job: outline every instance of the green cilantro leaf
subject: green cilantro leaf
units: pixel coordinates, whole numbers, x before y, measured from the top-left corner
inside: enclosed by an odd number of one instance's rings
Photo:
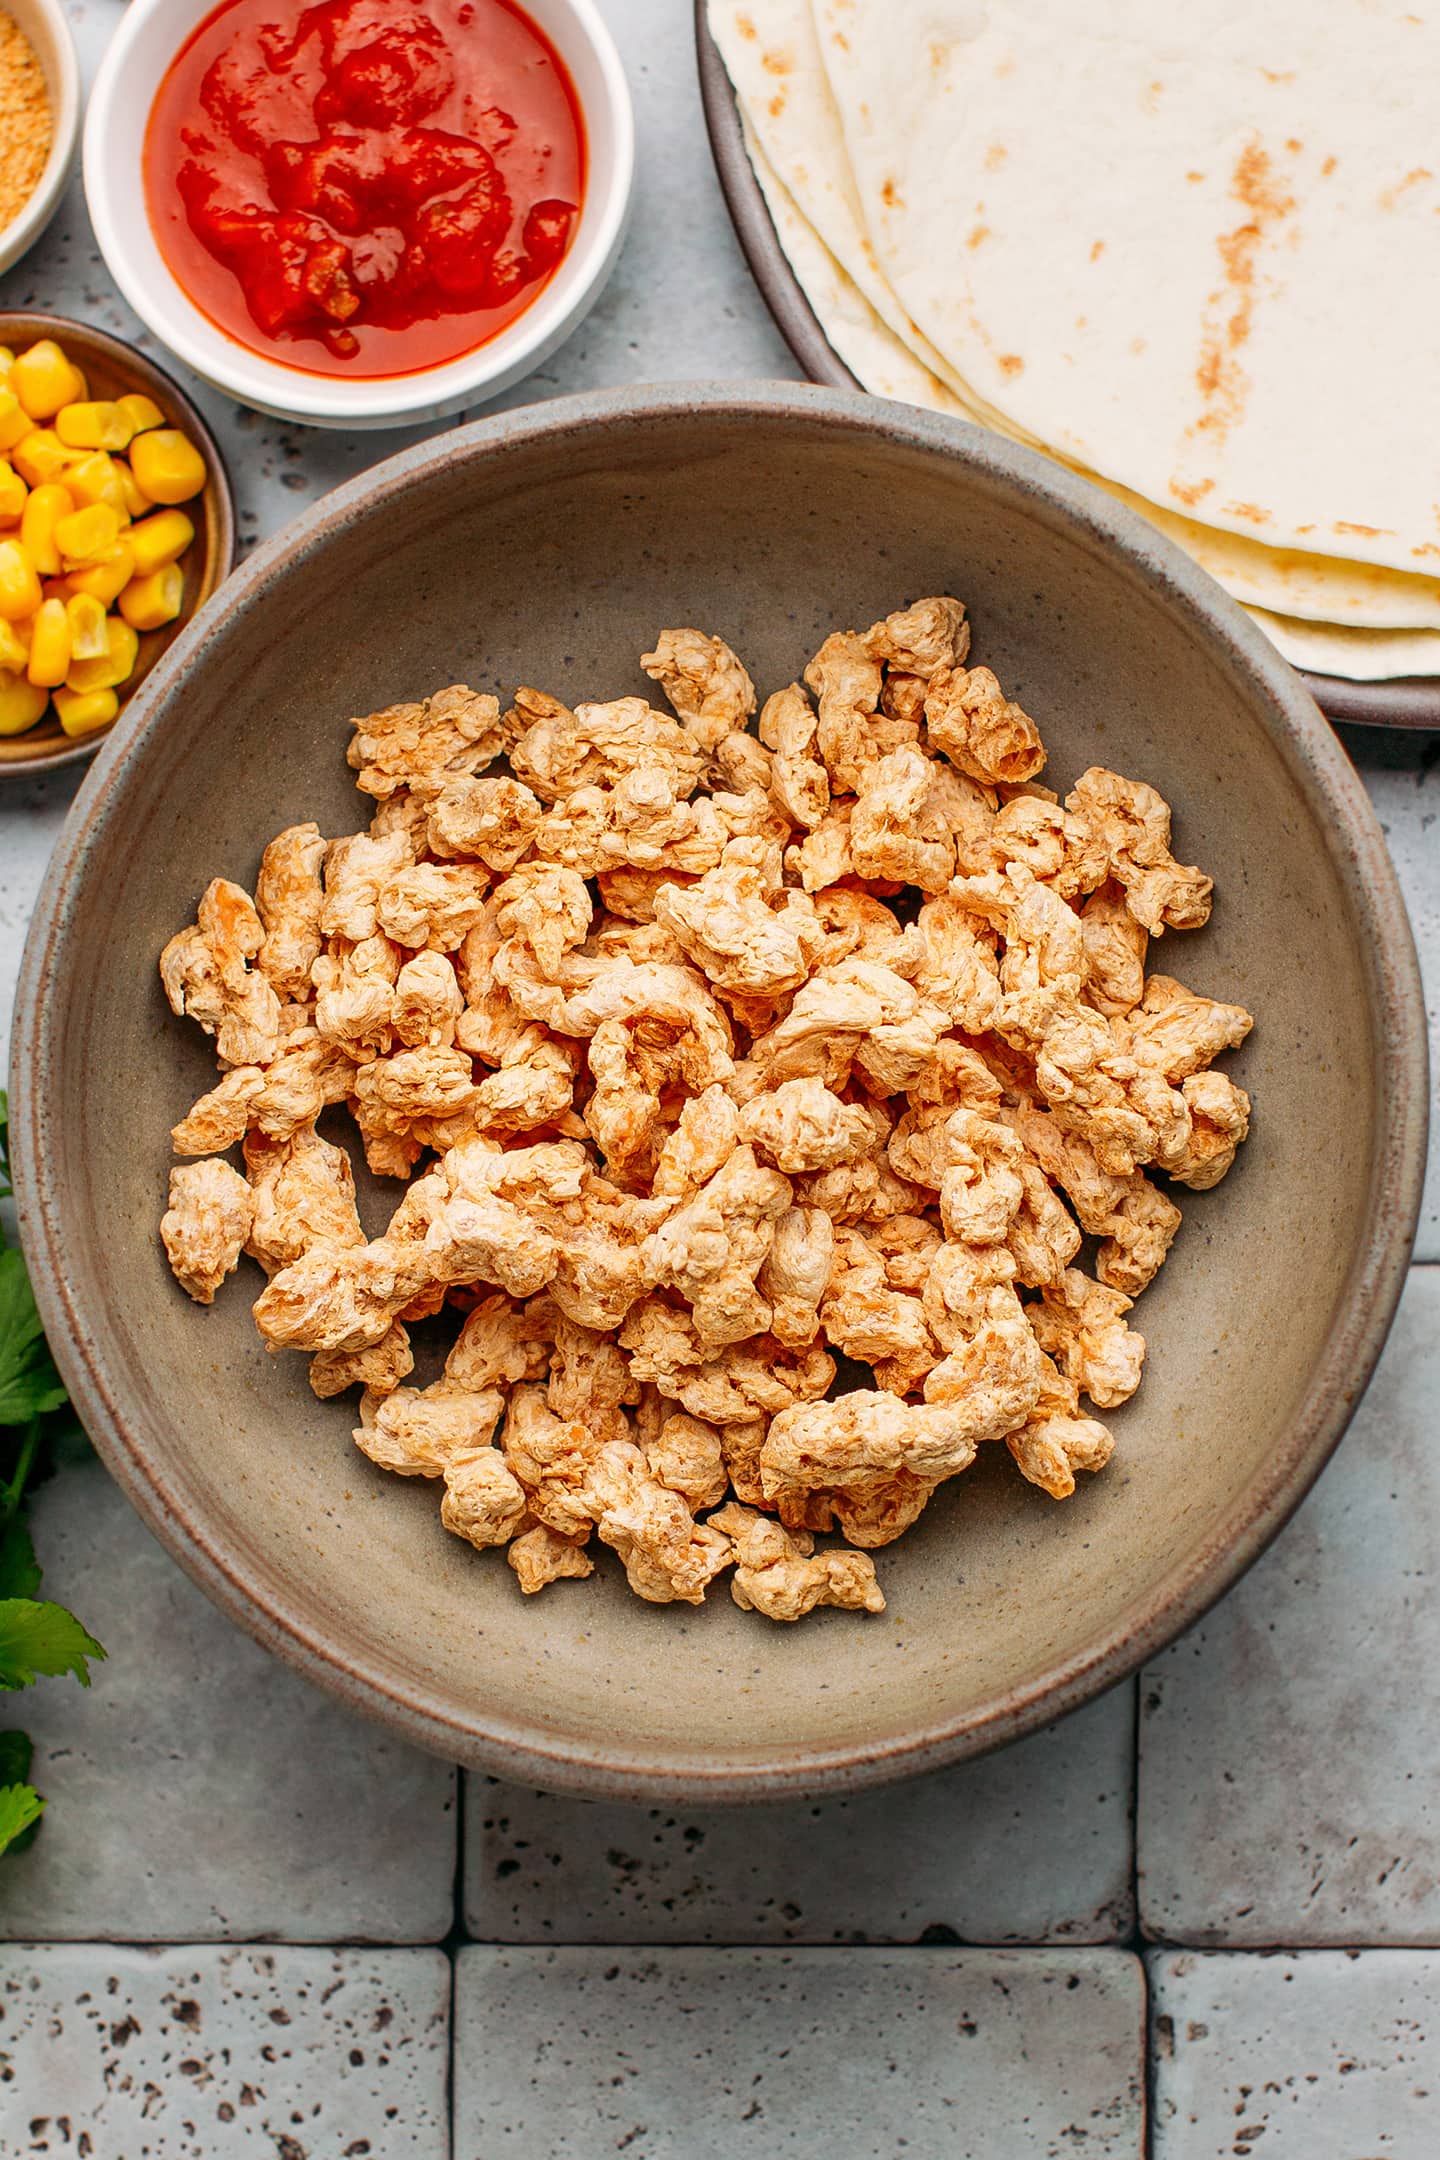
[[[45,1807],[45,1802],[31,1785],[20,1783],[0,1787],[0,1854],[25,1839],[25,1833],[33,1831]]]
[[[0,1426],[21,1424],[61,1406],[67,1399],[66,1391],[50,1356],[22,1257],[17,1249],[0,1250]]]
[[[0,1787],[29,1787],[29,1775],[33,1749],[30,1737],[21,1730],[0,1731]],[[30,1847],[38,1833],[38,1810],[37,1817],[10,1838],[8,1845],[0,1842],[0,1852],[7,1850],[18,1852]]]
[[[22,1517],[16,1514],[0,1527],[0,1598],[32,1599],[40,1586],[41,1574],[28,1529]],[[0,1783],[6,1782],[6,1766],[0,1750]],[[0,1744],[6,1737],[0,1733]]]
[[[56,1676],[71,1672],[83,1686],[90,1686],[89,1658],[104,1659],[106,1652],[69,1612],[55,1603],[12,1598],[0,1600],[0,1690],[29,1687],[39,1675]]]

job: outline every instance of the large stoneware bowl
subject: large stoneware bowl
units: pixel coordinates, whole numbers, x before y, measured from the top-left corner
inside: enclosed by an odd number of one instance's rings
[[[1082,1702],[1153,1653],[1231,1584],[1285,1519],[1336,1444],[1379,1351],[1403,1276],[1417,1205],[1426,1103],[1421,996],[1405,914],[1377,826],[1348,762],[1297,680],[1205,577],[1130,515],[1036,456],[950,422],[835,391],[712,387],[609,393],[513,413],[440,437],[341,489],[250,559],[160,662],[100,753],[58,846],[26,953],[14,1077],[21,1215],[43,1316],[64,1376],[105,1459],[155,1531],[226,1611],[319,1682],[443,1755],[552,1787],[630,1796],[739,1798],[860,1786],[993,1747]],[[1254,1134],[1227,1182],[1184,1200],[1185,1228],[1139,1315],[1151,1349],[1143,1389],[1115,1419],[1116,1461],[1063,1506],[1024,1483],[994,1447],[879,1561],[889,1609],[879,1618],[827,1612],[786,1630],[739,1611],[719,1583],[704,1609],[640,1604],[607,1553],[597,1579],[523,1600],[508,1567],[442,1531],[434,1488],[374,1471],[352,1446],[353,1402],[316,1402],[301,1357],[268,1357],[250,1321],[251,1268],[203,1312],[170,1279],[156,1232],[170,1162],[168,1129],[214,1075],[209,1043],[165,1008],[155,958],[217,872],[250,883],[265,839],[297,819],[345,833],[367,814],[345,767],[346,717],[460,679],[506,692],[525,680],[577,699],[646,689],[636,661],[662,626],[692,623],[732,639],[765,691],[789,680],[825,633],[934,590],[965,597],[982,657],[1040,719],[1061,786],[1092,761],[1147,777],[1176,805],[1177,850],[1218,880],[1213,923],[1154,958],[1259,1019],[1233,1069],[1254,1098]]]

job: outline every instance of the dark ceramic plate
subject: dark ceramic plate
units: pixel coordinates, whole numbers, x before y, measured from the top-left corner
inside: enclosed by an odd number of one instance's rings
[[[707,26],[706,0],[695,0],[697,59],[706,123],[721,187],[746,260],[781,334],[811,381],[852,390],[864,388],[833,348],[782,248],[745,148],[737,102],[724,62]],[[1303,679],[1326,714],[1333,720],[1375,727],[1440,729],[1440,677],[1413,677],[1368,684],[1302,670]]]

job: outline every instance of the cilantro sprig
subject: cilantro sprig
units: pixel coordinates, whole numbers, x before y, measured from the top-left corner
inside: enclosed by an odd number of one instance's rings
[[[89,1661],[105,1658],[104,1650],[64,1606],[36,1598],[42,1578],[23,1511],[34,1487],[53,1467],[57,1450],[76,1429],[66,1392],[46,1342],[23,1257],[8,1241],[0,1218],[0,1692],[26,1688],[42,1676],[73,1675],[84,1686],[90,1685]],[[0,1730],[0,1854],[31,1842],[46,1803],[29,1781],[32,1747],[25,1732]],[[8,1103],[0,1089],[0,1200],[12,1194],[7,1147]]]

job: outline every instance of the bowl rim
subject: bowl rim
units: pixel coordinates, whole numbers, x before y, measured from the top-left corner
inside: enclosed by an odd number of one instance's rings
[[[14,267],[40,237],[54,216],[69,180],[79,140],[82,104],[80,67],[73,33],[60,0],[28,0],[28,5],[45,23],[51,39],[51,55],[36,52],[46,76],[52,104],[52,138],[50,151],[35,188],[10,223],[0,228],[0,275]],[[29,28],[16,13],[13,20],[29,40]],[[48,59],[53,60],[54,81]]]
[[[139,387],[154,394],[165,410],[196,441],[206,461],[208,477],[200,502],[212,491],[218,527],[215,569],[211,598],[234,570],[238,546],[235,497],[226,462],[207,420],[179,382],[159,362],[110,333],[88,323],[39,309],[0,308],[0,339],[8,324],[25,323],[25,334],[74,344],[77,338],[109,355],[116,366],[135,376]],[[106,728],[43,752],[0,759],[0,785],[50,772],[94,758],[139,693],[138,687],[122,704],[117,719]]]
[[[864,385],[835,350],[783,248],[762,189],[746,151],[738,101],[722,55],[708,24],[708,0],[694,0],[697,70],[708,139],[727,211],[752,277],[782,337],[809,380],[839,388],[864,390]],[[1329,719],[1357,726],[1433,730],[1440,728],[1440,675],[1351,680],[1312,669],[1295,670]]]
[[[406,450],[328,496],[255,552],[163,657],[114,728],[75,802],[51,859],[22,959],[12,1069],[15,1193],[38,1305],[64,1378],[104,1460],[152,1530],[215,1602],[256,1638],[320,1684],[431,1752],[507,1777],[585,1796],[671,1801],[749,1801],[864,1788],[981,1753],[1049,1723],[1125,1677],[1194,1623],[1257,1557],[1293,1513],[1340,1439],[1382,1348],[1405,1280],[1425,1162],[1427,1046],[1418,964],[1403,899],[1373,808],[1349,760],[1293,672],[1208,576],[1132,512],[1037,454],[945,416],[807,385],[698,383],[592,392],[493,416]],[[154,736],[151,717],[222,622],[253,603],[274,573],[305,559],[357,518],[371,519],[418,477],[455,460],[488,459],[535,444],[557,446],[624,425],[683,427],[697,415],[755,429],[783,425],[950,458],[1027,496],[1037,517],[1095,554],[1121,555],[1215,658],[1252,683],[1258,714],[1314,820],[1324,828],[1356,923],[1375,1022],[1380,1109],[1366,1232],[1356,1245],[1341,1310],[1291,1433],[1199,1550],[1184,1556],[1085,1650],[1055,1661],[1028,1685],[1004,1688],[964,1715],[933,1719],[899,1738],[720,1760],[674,1747],[638,1759],[622,1740],[558,1740],[537,1720],[498,1720],[477,1703],[460,1707],[426,1684],[398,1686],[372,1657],[332,1641],[294,1593],[261,1584],[152,1462],[143,1425],[131,1415],[74,1302],[65,1270],[64,1193],[47,1162],[46,1128],[57,999],[50,998],[77,883],[118,792],[114,784]]]
[[[175,46],[158,68],[137,55],[155,17],[184,10],[187,36],[220,0],[131,0],[100,62],[85,120],[82,157],[86,198],[101,255],[122,297],[156,337],[206,382],[255,411],[305,426],[358,430],[424,423],[499,394],[536,367],[567,338],[599,296],[618,258],[630,210],[635,174],[635,124],[629,85],[615,42],[594,0],[554,0],[573,20],[575,38],[595,64],[613,143],[603,168],[595,156],[594,100],[585,117],[590,156],[585,202],[573,251],[581,268],[566,280],[567,257],[530,306],[488,342],[435,367],[385,378],[328,377],[285,366],[215,330],[161,258],[162,277],[155,279],[134,257],[130,238],[135,221],[121,212],[127,189],[117,184],[118,158],[112,115],[117,103],[143,94],[147,113]],[[573,74],[575,54],[550,30],[545,32]],[[141,180],[141,223],[149,230]],[[206,333],[216,336],[215,348],[201,341]]]

